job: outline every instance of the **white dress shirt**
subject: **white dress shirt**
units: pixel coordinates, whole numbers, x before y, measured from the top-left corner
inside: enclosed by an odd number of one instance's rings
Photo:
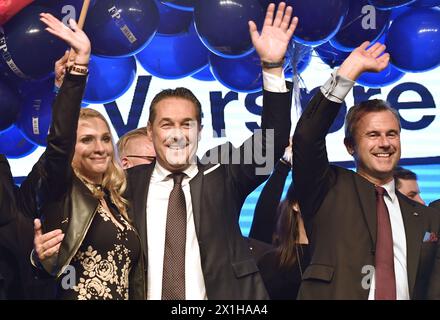
[[[395,192],[395,182],[393,179],[392,181],[382,186],[386,191],[388,195],[384,195],[384,200],[389,213],[392,231],[393,243],[394,263],[396,287],[396,296],[397,300],[410,300],[409,293],[407,270],[407,250],[405,229],[398,199]],[[375,300],[375,275],[373,274],[368,300]]]
[[[152,300],[160,300],[162,295],[162,282],[166,227],[167,212],[169,196],[174,185],[173,179],[168,176],[172,173],[156,163],[151,178],[148,194],[146,211],[147,217],[148,264],[148,280],[147,299]],[[199,246],[195,229],[189,182],[198,172],[197,165],[193,164],[183,172],[186,174],[182,182],[182,188],[185,196],[187,216],[187,228],[185,262],[185,298],[191,300],[201,300],[207,298],[203,274],[202,271]]]
[[[162,293],[162,287],[163,265],[165,242],[167,209],[169,196],[174,184],[172,178],[168,177],[171,173],[156,162],[151,178],[148,193],[146,211],[148,251],[148,278],[147,299],[152,300],[157,300],[161,299]],[[182,180],[182,188],[185,196],[187,213],[187,229],[185,263],[185,298],[191,300],[200,300],[207,299],[205,283],[201,265],[200,250],[196,233],[195,228],[189,182],[198,174],[198,166],[193,164],[183,171],[187,176]],[[288,91],[285,82],[284,76],[278,77],[263,71],[263,77],[264,89],[268,91],[280,93]]]

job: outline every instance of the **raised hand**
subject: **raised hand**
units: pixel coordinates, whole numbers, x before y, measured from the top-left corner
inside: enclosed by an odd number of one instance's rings
[[[81,65],[87,65],[89,61],[91,52],[91,45],[89,40],[86,34],[80,29],[78,27],[75,21],[72,19],[69,20],[69,23],[72,29],[71,29],[66,26],[59,20],[52,15],[48,13],[40,13],[40,20],[47,25],[47,31],[63,40],[70,45],[73,50],[75,54],[75,63]]]
[[[43,234],[42,229],[41,221],[38,219],[34,219],[34,249],[37,255],[39,260],[42,261],[50,257],[58,252],[62,241],[64,237],[64,235],[60,229],[57,229],[47,233]]]
[[[268,6],[261,34],[258,33],[256,25],[253,21],[249,21],[249,29],[252,41],[253,44],[262,61],[273,63],[282,61],[286,53],[289,42],[295,31],[298,21],[297,17],[292,18],[292,7],[288,6],[286,9],[286,3],[282,2],[278,4],[278,9],[274,18],[275,5],[272,3]]]
[[[380,43],[376,43],[369,48],[370,42],[366,41],[352,52],[344,61],[338,71],[338,74],[346,77],[352,80],[356,80],[363,72],[379,72],[385,69],[388,65],[390,58],[389,53],[385,53],[386,46]]]
[[[66,73],[66,67],[68,66],[69,52],[70,51],[66,51],[63,57],[56,61],[55,66],[54,73],[55,71],[55,86],[59,88],[60,88],[64,80],[64,77]]]

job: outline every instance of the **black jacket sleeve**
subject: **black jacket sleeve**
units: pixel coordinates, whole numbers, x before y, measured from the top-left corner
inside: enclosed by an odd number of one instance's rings
[[[316,95],[312,98],[299,120],[293,138],[294,143],[293,158],[294,182],[298,192],[299,201],[302,215],[305,220],[311,219],[319,208],[324,198],[335,179],[333,171],[331,170],[327,154],[325,138],[331,126],[339,111],[341,104],[330,101],[319,90]]]
[[[277,210],[282,194],[287,176],[291,169],[290,165],[280,160],[279,160],[275,167],[274,171],[266,183],[260,195],[255,208],[254,215],[249,235],[249,237],[271,244],[272,242],[272,236],[276,228]]]
[[[15,203],[14,188],[15,188],[9,164],[5,156],[1,154],[0,157],[0,226],[6,225],[15,218]]]
[[[29,217],[40,217],[39,210],[43,204],[50,199],[56,199],[65,193],[70,184],[73,172],[72,173],[71,162],[73,157],[76,141],[76,132],[81,104],[86,82],[86,76],[67,74],[55,101],[52,110],[52,120],[51,125],[47,139],[47,148],[20,187],[19,200],[20,209]]]

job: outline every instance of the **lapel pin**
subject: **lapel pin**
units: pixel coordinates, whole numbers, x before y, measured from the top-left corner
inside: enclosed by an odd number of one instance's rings
[[[415,216],[419,216],[419,214],[417,212],[413,212],[414,217]]]

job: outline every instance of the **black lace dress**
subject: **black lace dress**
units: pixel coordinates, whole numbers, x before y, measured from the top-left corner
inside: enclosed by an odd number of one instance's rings
[[[57,295],[58,299],[73,300],[96,300],[129,299],[129,274],[132,266],[136,264],[141,252],[139,240],[133,228],[118,212],[115,206],[106,201],[119,225],[112,221],[110,214],[100,204],[88,231],[79,249],[65,272],[60,278],[59,286]]]

